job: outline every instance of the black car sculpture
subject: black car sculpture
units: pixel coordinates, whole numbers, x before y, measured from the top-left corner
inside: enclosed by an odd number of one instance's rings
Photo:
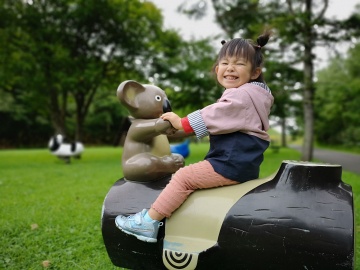
[[[110,259],[115,266],[131,269],[225,269],[309,269],[355,269],[355,244],[354,211],[352,188],[341,180],[342,170],[341,165],[293,161],[283,161],[276,173],[266,178],[253,180],[234,186],[195,191],[170,218],[164,220],[164,225],[160,229],[157,243],[150,243],[139,241],[133,236],[125,234],[116,227],[114,220],[117,215],[130,215],[149,207],[169,181],[173,172],[156,170],[157,178],[149,177],[148,171],[136,175],[136,179],[131,179],[131,174],[120,179],[111,187],[104,201],[102,213],[102,232],[104,243]],[[160,119],[154,119],[147,132],[157,140],[157,136],[162,136],[162,155],[171,155],[169,145],[165,138],[171,126],[161,122],[162,129],[155,127]],[[147,88],[131,81],[130,87]],[[119,94],[127,83],[122,83],[117,90]],[[126,148],[126,140],[123,152],[134,150]],[[123,157],[123,166],[128,166]]]

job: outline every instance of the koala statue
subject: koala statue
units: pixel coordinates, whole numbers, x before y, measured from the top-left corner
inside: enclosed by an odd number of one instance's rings
[[[184,158],[178,154],[171,154],[169,141],[166,135],[172,135],[177,131],[172,126],[169,121],[165,121],[159,118],[163,113],[171,111],[170,103],[164,91],[158,87],[153,85],[141,84],[135,81],[129,80],[121,83],[117,90],[117,96],[120,101],[128,110],[132,118],[132,122],[125,140],[123,151],[122,160],[123,173],[126,180],[137,182],[151,182],[173,173],[185,165]]]

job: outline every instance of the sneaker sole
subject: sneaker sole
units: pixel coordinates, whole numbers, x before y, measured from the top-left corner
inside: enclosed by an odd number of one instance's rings
[[[115,221],[116,227],[122,231],[123,232],[130,235],[134,236],[139,240],[144,241],[142,242],[156,243],[157,241],[157,239],[152,238],[144,236],[138,235],[132,232],[128,231],[121,227],[120,227],[116,221],[115,219]]]

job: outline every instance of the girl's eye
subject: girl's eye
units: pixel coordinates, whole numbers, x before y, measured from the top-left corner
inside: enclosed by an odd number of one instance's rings
[[[161,101],[162,99],[160,95],[156,95],[155,98],[156,101]]]

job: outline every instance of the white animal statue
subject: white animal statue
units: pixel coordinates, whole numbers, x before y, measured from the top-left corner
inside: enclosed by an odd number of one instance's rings
[[[81,155],[84,150],[84,148],[83,144],[79,142],[65,143],[64,144],[64,139],[63,135],[59,134],[58,135],[51,137],[48,146],[51,153],[61,159],[65,160],[66,163],[70,163],[71,156],[72,157],[77,158],[81,158]]]

